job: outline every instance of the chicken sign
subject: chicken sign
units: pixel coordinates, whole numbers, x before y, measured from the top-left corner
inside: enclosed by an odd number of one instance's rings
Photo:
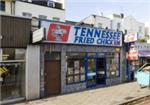
[[[70,26],[67,26],[59,24],[54,24],[52,23],[49,28],[48,34],[48,38],[47,36],[48,40],[52,41],[63,42],[67,42],[69,34]]]
[[[70,25],[61,23],[51,22],[48,23],[44,21],[42,22],[41,23],[41,27],[44,27],[46,30],[46,37],[47,37],[46,41],[49,41],[51,43],[58,43],[73,44],[77,44],[92,45],[96,45],[113,46],[122,46],[122,32],[116,31],[105,29],[95,28],[79,26]]]

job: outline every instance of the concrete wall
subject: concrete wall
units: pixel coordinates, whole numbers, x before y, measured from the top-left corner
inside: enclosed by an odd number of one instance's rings
[[[35,99],[40,97],[40,46],[32,45],[28,46],[27,47],[26,62],[26,75],[25,73],[26,77],[26,99],[28,100]]]
[[[22,2],[18,1],[16,1],[15,11],[15,15],[22,16],[24,15],[21,13],[25,12],[33,14],[32,15],[32,17],[39,17],[39,15],[43,15],[48,17],[46,18],[52,20],[54,16],[55,17],[60,18],[60,21],[65,22],[65,10],[62,10],[48,7],[37,5],[29,3]]]

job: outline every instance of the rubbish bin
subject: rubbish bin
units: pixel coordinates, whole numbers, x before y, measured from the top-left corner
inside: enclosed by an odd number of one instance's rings
[[[137,70],[135,76],[135,78],[137,79],[137,83],[141,86],[139,87],[145,87],[146,86],[150,88],[150,64],[146,64],[148,63],[144,64],[141,68],[140,66],[140,69]]]

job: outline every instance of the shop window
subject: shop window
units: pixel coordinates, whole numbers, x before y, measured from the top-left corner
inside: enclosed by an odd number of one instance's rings
[[[4,48],[3,50],[2,48],[2,53],[3,61],[1,61],[0,66],[0,82],[1,100],[4,101],[2,100],[7,100],[17,98],[24,97],[25,95],[25,49],[20,49],[8,48]]]
[[[120,73],[119,68],[120,65],[119,60],[119,53],[107,53],[107,62],[106,60],[107,66],[107,77],[109,78],[118,77],[119,75],[119,71]]]
[[[66,55],[67,61],[66,59],[67,63],[66,61],[67,65],[67,69],[66,78],[66,83],[69,84],[83,82],[85,81],[85,72],[84,59],[85,53],[67,53],[67,57]]]

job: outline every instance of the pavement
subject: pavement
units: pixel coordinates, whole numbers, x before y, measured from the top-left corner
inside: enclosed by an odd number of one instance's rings
[[[141,89],[139,85],[135,82],[130,82],[132,83],[126,83],[118,85],[106,87],[93,89],[79,92],[67,94],[57,96],[53,97],[31,101],[15,104],[13,105],[118,105],[127,101],[128,101],[139,98],[140,97],[146,96],[150,95],[150,90],[147,88],[143,88]]]

